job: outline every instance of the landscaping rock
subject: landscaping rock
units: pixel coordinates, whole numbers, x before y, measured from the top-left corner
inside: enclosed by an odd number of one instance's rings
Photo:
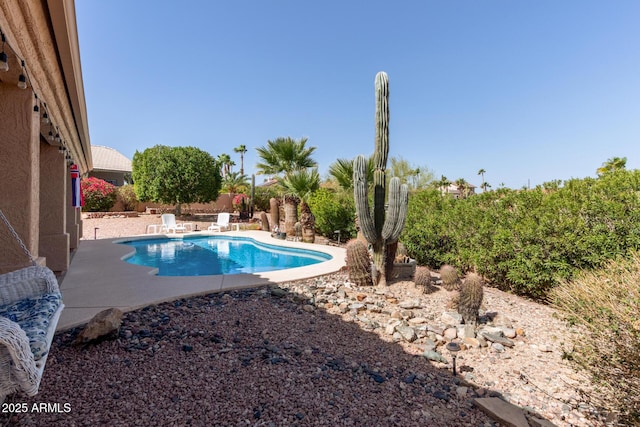
[[[408,342],[412,342],[416,340],[417,336],[413,328],[412,328],[408,326],[400,325],[395,328],[398,333],[400,333],[403,339]]]
[[[123,312],[117,308],[110,308],[100,312],[94,316],[76,338],[76,344],[84,344],[117,331],[122,323]]]
[[[478,398],[474,399],[474,404],[477,406],[493,419],[509,427],[530,427],[525,417],[522,409],[501,399],[493,397],[487,398]]]
[[[423,353],[423,356],[429,360],[442,363],[448,363],[448,360],[444,357],[438,352],[430,350]]]
[[[498,343],[508,347],[512,347],[514,346],[514,342],[506,338],[496,334],[485,332],[483,332],[482,335],[485,339],[493,343]]]
[[[414,309],[421,308],[421,302],[418,300],[409,300],[407,301],[403,301],[398,305],[402,308],[407,309]]]
[[[457,332],[456,328],[446,328],[444,332],[444,338],[449,341],[453,340],[457,338]]]
[[[449,312],[444,312],[441,317],[441,321],[446,325],[453,326],[458,325],[462,323],[462,317],[458,312],[452,311],[447,311]]]

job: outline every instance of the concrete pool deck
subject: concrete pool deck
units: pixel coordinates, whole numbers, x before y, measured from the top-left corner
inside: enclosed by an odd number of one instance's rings
[[[115,307],[125,311],[131,311],[145,306],[192,296],[285,282],[318,276],[338,271],[345,265],[345,249],[339,247],[287,241],[272,238],[268,232],[260,231],[231,231],[222,233],[201,232],[178,234],[177,237],[217,235],[252,238],[258,242],[323,252],[333,256],[330,260],[313,265],[276,271],[252,274],[176,277],[156,276],[154,268],[129,264],[121,259],[134,251],[131,247],[116,243],[120,241],[161,237],[165,235],[147,235],[96,240],[83,240],[76,251],[70,266],[60,285],[65,306],[57,326],[58,331],[64,330],[86,323],[96,314],[105,309]],[[171,234],[166,236],[175,237]]]

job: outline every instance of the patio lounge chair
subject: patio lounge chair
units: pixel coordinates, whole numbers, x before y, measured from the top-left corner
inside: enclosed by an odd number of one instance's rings
[[[230,228],[229,222],[230,218],[230,214],[228,213],[219,213],[218,216],[217,221],[210,226],[208,228],[209,231],[216,231],[220,232],[224,230],[229,230]]]
[[[188,231],[184,224],[180,223],[176,223],[175,214],[164,214],[161,216],[162,222],[162,227],[168,232],[172,232],[177,233],[178,231],[183,232]]]

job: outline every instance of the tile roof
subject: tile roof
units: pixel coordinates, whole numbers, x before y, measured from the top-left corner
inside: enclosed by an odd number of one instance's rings
[[[91,145],[93,164],[94,170],[132,172],[132,161],[126,157],[115,149],[108,147],[96,145]]]

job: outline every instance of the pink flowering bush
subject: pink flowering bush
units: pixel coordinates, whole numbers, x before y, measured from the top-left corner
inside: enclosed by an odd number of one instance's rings
[[[235,195],[232,201],[232,205],[234,209],[234,210],[242,212],[246,210],[247,208],[249,199],[247,195],[241,193],[236,195]]]
[[[101,179],[93,177],[81,179],[81,188],[83,195],[85,204],[83,208],[84,211],[97,212],[106,212],[114,206],[116,200],[117,194],[115,186]]]

